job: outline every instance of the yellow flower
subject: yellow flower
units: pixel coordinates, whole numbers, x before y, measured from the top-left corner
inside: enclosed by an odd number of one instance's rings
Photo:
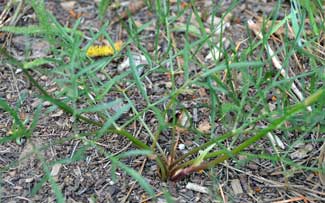
[[[112,46],[90,46],[87,51],[86,54],[88,57],[95,57],[106,56],[113,55],[115,53],[114,50],[115,49],[116,52],[119,52],[121,50],[123,43],[122,41],[118,41],[114,43],[114,48]]]

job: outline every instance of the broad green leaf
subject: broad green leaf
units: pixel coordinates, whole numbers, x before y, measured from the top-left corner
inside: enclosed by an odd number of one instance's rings
[[[174,28],[170,31],[175,32],[181,32],[188,33],[192,35],[197,37],[201,37],[201,33],[200,29],[193,25],[187,25],[182,23],[178,23],[178,24],[174,26]]]
[[[125,158],[134,156],[138,156],[143,155],[148,156],[153,154],[152,151],[148,150],[133,150],[125,152],[124,152],[116,156],[117,158],[122,159],[120,158]]]
[[[121,99],[117,99],[114,101],[110,102],[96,105],[85,108],[80,109],[76,112],[79,114],[84,113],[102,112],[106,110],[108,110],[113,107],[117,105],[121,104],[122,100]]]
[[[29,69],[40,66],[46,64],[48,64],[54,61],[50,60],[49,60],[45,58],[38,58],[32,61],[27,62],[23,62],[23,68],[25,69]]]
[[[203,161],[205,157],[209,152],[216,144],[213,144],[209,146],[204,150],[200,150],[199,153],[199,155],[194,161],[192,165],[195,166],[199,166]]]

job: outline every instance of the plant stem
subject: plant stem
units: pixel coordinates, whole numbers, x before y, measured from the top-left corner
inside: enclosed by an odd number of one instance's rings
[[[322,88],[317,91],[312,95],[305,99],[304,101],[293,106],[281,117],[272,122],[268,127],[263,129],[258,133],[254,136],[250,138],[231,151],[231,155],[227,153],[225,153],[219,157],[209,162],[207,162],[203,163],[198,166],[192,166],[185,168],[186,169],[181,169],[181,167],[182,165],[175,167],[171,170],[171,175],[172,173],[171,179],[178,180],[183,177],[193,172],[202,170],[213,167],[218,164],[230,158],[231,156],[232,155],[236,155],[262,138],[269,132],[275,129],[276,129],[285,121],[290,117],[302,110],[305,109],[312,104],[319,100],[321,100],[321,96],[323,96],[325,92],[325,88]],[[177,173],[176,172],[180,170],[180,169],[183,170],[181,172]]]

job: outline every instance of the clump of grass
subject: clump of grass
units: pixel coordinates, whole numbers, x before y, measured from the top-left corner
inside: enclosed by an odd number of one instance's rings
[[[315,126],[323,126],[324,97],[325,91],[321,84],[323,79],[319,65],[324,68],[324,64],[309,52],[309,42],[306,36],[304,44],[297,44],[303,25],[295,24],[298,31],[295,41],[286,43],[281,51],[288,53],[284,59],[283,69],[289,69],[289,59],[295,53],[305,56],[311,56],[311,69],[292,78],[281,78],[280,74],[266,68],[272,65],[272,56],[264,57],[264,48],[271,33],[263,32],[264,39],[249,38],[248,47],[240,52],[233,46],[232,55],[226,50],[221,50],[225,56],[223,61],[215,60],[212,65],[204,64],[196,55],[204,46],[213,47],[216,42],[223,42],[221,32],[220,39],[213,38],[215,30],[208,34],[197,9],[189,6],[178,12],[178,16],[171,16],[168,1],[158,1],[155,5],[156,19],[138,28],[130,16],[124,27],[128,32],[129,38],[116,50],[111,47],[108,51],[112,56],[94,59],[86,57],[107,55],[86,52],[101,37],[113,44],[113,39],[107,34],[108,24],[104,24],[98,33],[91,33],[91,40],[85,43],[84,33],[78,31],[79,20],[69,29],[58,23],[54,17],[45,10],[43,2],[32,0],[30,4],[38,17],[39,25],[24,27],[1,27],[0,31],[40,36],[51,44],[52,58],[45,57],[31,62],[19,61],[11,56],[4,48],[0,49],[3,58],[17,68],[23,68],[23,72],[34,87],[38,90],[41,99],[48,101],[74,118],[74,130],[82,123],[94,126],[94,131],[77,133],[69,138],[81,140],[83,145],[78,156],[82,157],[85,148],[95,148],[112,162],[112,175],[118,166],[134,178],[153,197],[154,190],[143,177],[120,160],[128,156],[147,156],[157,164],[162,181],[170,180],[177,181],[193,173],[212,168],[228,159],[236,159],[237,154],[243,154],[250,160],[255,158],[270,159],[298,168],[303,166],[294,164],[288,160],[287,156],[296,142],[304,142],[304,136],[315,131]],[[208,133],[201,131],[192,124],[188,126],[180,123],[177,113],[180,108],[185,112],[189,111],[182,104],[181,96],[202,87],[208,94],[209,102],[197,104],[209,108],[209,120],[211,127]],[[283,131],[285,141],[289,147],[282,155],[256,155],[247,150],[275,130]],[[27,127],[19,118],[15,109],[4,100],[0,99],[0,107],[11,114],[15,122],[14,134],[0,139],[1,144],[24,136],[30,138],[40,116],[41,106],[37,109],[31,126]],[[116,134],[129,140],[138,149],[116,156],[96,144],[96,140],[111,134]],[[154,100],[148,94],[145,79],[154,73],[169,74],[171,85],[161,98]],[[198,146],[192,148],[186,153],[178,157],[176,150],[179,140],[179,127],[196,135],[196,140],[201,140]],[[290,89],[293,79],[306,81],[310,79],[312,84],[303,86],[305,94],[309,96],[303,101],[289,99],[286,95],[293,95]],[[130,69],[118,75],[111,76],[104,71],[108,65],[125,56],[129,57]],[[146,39],[141,37],[141,32],[152,23],[156,23],[155,48],[154,53],[149,53],[143,45]],[[51,94],[36,81],[32,74],[35,70],[52,78],[61,89]],[[185,28],[179,34],[184,36],[184,46],[180,47],[175,46],[175,32],[180,30],[172,29],[172,24],[185,14],[191,8]],[[46,176],[42,180],[34,189],[35,194],[45,181],[49,181],[59,201],[65,201],[50,173],[49,164],[40,156]],[[139,72],[130,48],[132,43],[148,60],[148,66],[143,76]],[[136,121],[142,125],[149,137],[150,142],[135,136],[128,131],[128,127]],[[275,88],[277,92],[277,109],[270,110],[265,96]],[[194,39],[190,39],[190,26],[192,14],[198,25],[196,32],[201,32]],[[152,111],[158,126],[155,131],[143,117],[143,116]],[[164,54],[158,54],[161,32],[166,36],[167,46]],[[130,97],[135,91],[146,103],[141,109],[137,108],[137,101]],[[227,131],[222,134],[216,134],[216,122],[220,122]],[[302,132],[302,136],[293,141],[287,136],[294,131]],[[166,131],[170,132],[169,143],[160,143],[161,138]],[[101,2],[100,15],[102,21],[108,5]],[[117,94],[119,98],[107,103],[106,95]],[[110,78],[103,82],[97,77],[98,72]],[[52,70],[45,70],[41,65],[51,64]],[[199,68],[195,73],[189,69],[193,64]],[[183,80],[182,84],[176,83],[180,72]],[[292,129],[284,127],[282,123],[291,123]],[[114,112],[110,111],[115,105],[122,105]],[[182,56],[184,65],[177,63]],[[312,107],[312,112],[305,111],[308,106]],[[236,6],[237,2],[234,2],[228,12]],[[319,171],[319,168],[308,168],[308,170]],[[270,71],[273,78],[265,77]],[[298,14],[291,14],[291,21]],[[251,111],[244,111],[244,107],[249,107]],[[313,30],[318,34],[318,29],[313,26]],[[228,99],[221,100],[219,94]],[[123,123],[117,122],[123,118]],[[255,94],[249,94],[253,90]],[[262,129],[261,123],[265,123]]]

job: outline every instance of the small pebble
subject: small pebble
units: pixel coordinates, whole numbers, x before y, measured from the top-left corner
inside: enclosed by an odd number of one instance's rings
[[[185,145],[183,144],[179,144],[178,148],[180,149],[178,150],[184,150],[185,149]]]

